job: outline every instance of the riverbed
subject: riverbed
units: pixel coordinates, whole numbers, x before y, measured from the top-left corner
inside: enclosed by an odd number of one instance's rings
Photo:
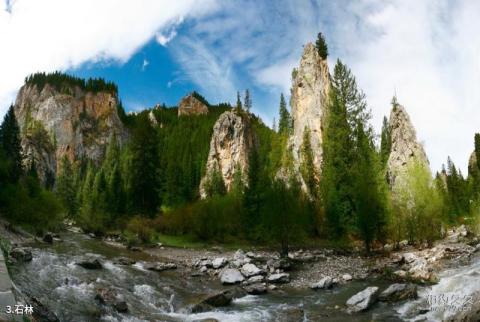
[[[462,269],[448,271],[437,286],[419,288],[420,300],[404,303],[390,304],[379,302],[366,312],[349,314],[345,310],[345,303],[349,297],[369,286],[379,286],[380,292],[392,283],[378,278],[374,279],[356,280],[329,290],[313,290],[285,285],[264,295],[247,295],[234,299],[231,305],[206,312],[194,314],[190,313],[190,307],[205,295],[227,289],[232,287],[222,285],[219,280],[200,275],[194,276],[180,266],[177,270],[158,272],[145,269],[145,263],[152,261],[158,261],[162,259],[144,252],[136,252],[106,244],[100,240],[81,234],[68,233],[60,234],[62,241],[49,245],[41,243],[32,244],[33,261],[14,264],[11,268],[12,279],[19,288],[37,299],[56,314],[60,321],[196,321],[209,318],[221,321],[359,321],[393,321],[416,320],[418,308],[425,305],[425,297],[432,292],[441,293],[451,289],[445,286],[445,282],[460,287]],[[101,304],[94,298],[99,288],[109,288],[120,294],[128,305],[128,313],[120,313],[111,306]],[[88,270],[74,263],[86,255],[98,257],[104,268],[97,270]],[[114,262],[117,257],[126,257],[136,261],[135,265],[121,265]],[[417,316],[423,320],[434,321],[441,318],[440,314]],[[479,270],[479,263],[471,269]],[[470,288],[477,287],[471,280]],[[476,275],[471,273],[472,278]]]

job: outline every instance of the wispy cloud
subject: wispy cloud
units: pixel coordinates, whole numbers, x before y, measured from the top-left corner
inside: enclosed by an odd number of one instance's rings
[[[89,61],[115,60],[122,63],[126,61],[142,46],[159,32],[170,27],[184,17],[196,17],[215,9],[215,0],[207,0],[200,2],[192,0],[163,1],[143,0],[134,2],[127,0],[106,0],[102,1],[88,0],[65,1],[61,0],[23,0],[9,1],[1,0],[0,5],[0,64],[0,116],[13,100],[15,93],[21,85],[26,75],[39,71],[65,70]]]
[[[261,2],[245,0],[241,1],[222,2],[216,14],[197,19],[185,32],[181,43],[172,43],[176,53],[182,53],[180,63],[187,69],[195,82],[209,91],[224,87],[244,88],[253,85],[267,90],[289,93],[291,68],[298,64],[303,44],[314,40],[318,31],[322,31],[326,36],[330,51],[329,63],[332,68],[338,57],[350,66],[360,85],[366,93],[369,104],[373,112],[373,122],[378,131],[383,116],[389,114],[391,98],[395,90],[401,103],[405,105],[417,130],[419,140],[424,142],[433,169],[439,169],[449,154],[465,172],[469,155],[473,148],[473,134],[480,129],[479,117],[480,93],[477,89],[480,79],[480,40],[477,36],[480,29],[480,3],[473,1],[454,2],[446,0],[434,1],[394,0],[386,1],[374,0],[352,1],[291,1],[285,0]],[[270,102],[268,110],[259,111],[270,120],[276,113],[277,100]],[[216,66],[216,71],[210,74],[205,70],[197,72],[192,71],[200,65],[204,66]],[[202,54],[198,55],[183,43],[194,42]],[[191,51],[190,60],[185,59]]]

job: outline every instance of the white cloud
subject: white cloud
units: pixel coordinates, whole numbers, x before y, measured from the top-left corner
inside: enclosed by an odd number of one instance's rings
[[[350,66],[367,98],[373,113],[373,124],[379,131],[382,117],[390,113],[390,101],[396,89],[399,100],[406,108],[417,130],[418,139],[424,143],[433,170],[438,170],[449,154],[456,164],[466,172],[468,158],[473,148],[473,134],[480,131],[480,92],[478,88],[480,81],[480,21],[478,17],[480,3],[476,1],[459,1],[439,0],[419,1],[413,0],[313,1],[293,1],[283,0],[264,2],[246,0],[239,2],[222,2],[218,15],[198,20],[188,31],[189,40],[199,42],[203,52],[210,54],[202,56],[191,55],[192,60],[216,57],[214,65],[222,67],[211,77],[219,75],[218,82],[227,87],[245,88],[253,83],[267,89],[289,93],[291,68],[299,63],[303,44],[314,40],[317,32],[322,31],[326,36],[330,51],[329,63],[332,68],[337,57]],[[262,114],[271,120],[277,111],[278,95],[272,95],[274,100],[266,110],[263,106]],[[176,51],[188,55],[190,48],[173,42]],[[193,80],[200,85],[205,79],[197,75]],[[186,69],[190,61],[182,59]],[[206,84],[215,86],[213,78]]]
[[[145,58],[143,59],[142,68],[141,66],[142,71],[145,71],[146,67],[149,65],[149,61]]]
[[[9,104],[13,101],[15,93],[22,84],[25,76],[37,71],[47,71],[62,70],[78,66],[87,61],[113,60],[124,62],[143,45],[157,33],[174,25],[184,17],[196,17],[215,9],[215,0],[196,1],[192,0],[163,1],[151,0],[132,1],[126,0],[75,0],[19,0],[10,3],[8,9],[6,0],[0,0],[0,6],[0,82],[0,116],[4,113]]]
[[[177,34],[176,30],[174,29],[167,34],[160,33],[160,32],[156,34],[156,41],[163,46],[166,46],[168,42],[170,42]]]

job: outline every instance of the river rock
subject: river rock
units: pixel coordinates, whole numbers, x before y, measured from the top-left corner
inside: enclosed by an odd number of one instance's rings
[[[353,279],[352,275],[348,274],[344,274],[343,276],[342,274],[342,279],[345,281],[351,281]]]
[[[100,303],[103,305],[108,305],[113,307],[119,312],[124,313],[128,312],[128,306],[126,302],[118,294],[115,290],[107,288],[98,288],[96,291],[95,299]]]
[[[257,276],[253,276],[249,278],[248,279],[248,280],[243,283],[247,284],[254,284],[262,282],[266,279],[265,278],[263,275],[255,275]]]
[[[214,318],[208,318],[204,319],[195,320],[192,322],[220,322],[220,321]]]
[[[354,312],[358,312],[366,310],[373,304],[377,301],[378,287],[367,287],[367,288],[348,299],[346,303],[347,307],[347,311],[350,313]]]
[[[154,262],[150,262],[145,264],[145,268],[148,270],[159,272],[165,271],[168,270],[173,270],[177,268],[177,265],[174,263],[170,263]]]
[[[220,279],[223,285],[224,284],[234,284],[238,283],[243,282],[245,278],[244,277],[240,272],[238,269],[231,268],[227,268],[222,271],[220,275]]]
[[[262,272],[262,270],[260,269],[255,265],[251,263],[246,263],[248,264],[243,265],[241,269],[241,273],[246,277],[249,277],[261,274]]]
[[[212,308],[216,307],[220,307],[227,306],[232,302],[233,296],[232,291],[226,290],[228,291],[224,291],[210,295],[209,295],[204,298],[198,303],[193,306],[191,310],[192,313],[199,313],[212,310]]]
[[[333,281],[332,277],[328,276],[327,276],[325,277],[324,277],[319,281],[315,283],[314,283],[309,287],[312,289],[328,289],[332,287],[333,285]]]
[[[227,264],[227,262],[226,258],[222,257],[218,257],[220,258],[215,258],[212,262],[212,266],[214,269],[218,269],[221,268]]]
[[[29,296],[29,299],[28,303],[33,306],[33,315],[34,321],[49,322],[60,322],[60,321],[56,315],[42,303],[36,298],[32,296]]]
[[[283,259],[271,259],[267,261],[267,266],[274,271],[278,269],[281,269],[287,271],[290,269],[291,269],[291,265],[290,260],[286,258],[281,258]]]
[[[32,260],[32,258],[33,258],[31,249],[26,247],[16,247],[12,249],[11,249],[9,253],[10,257],[11,257],[20,262],[28,262]]]
[[[268,282],[273,283],[288,283],[290,280],[290,275],[287,273],[277,273],[273,274],[272,273],[269,277],[268,275]]]
[[[49,244],[52,244],[53,242],[53,234],[49,232],[47,233],[43,236],[43,241]]]
[[[258,295],[263,294],[267,292],[267,288],[265,284],[263,283],[255,283],[257,284],[253,284],[245,286],[244,289],[248,294],[254,295]]]
[[[85,258],[75,263],[77,265],[86,269],[101,269],[102,267],[102,265],[98,258]]]
[[[132,265],[136,263],[136,261],[130,258],[126,257],[118,257],[113,260],[114,263],[120,265]]]
[[[417,298],[417,286],[413,284],[401,284],[397,283],[391,285],[385,290],[380,294],[379,299],[381,301],[386,301],[393,302],[400,301],[408,299],[413,299]]]

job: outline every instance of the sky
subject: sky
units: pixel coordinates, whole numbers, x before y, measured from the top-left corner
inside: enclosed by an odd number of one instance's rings
[[[102,77],[118,84],[120,97],[127,110],[136,111],[162,103],[174,107],[186,93],[197,90],[211,102],[236,102],[236,92],[249,88],[253,98],[253,111],[269,125],[277,115],[280,92],[289,95],[291,82],[291,70],[298,64],[305,42],[314,41],[319,30],[325,35],[329,48],[329,63],[331,70],[338,58],[350,67],[360,87],[365,93],[373,116],[372,123],[379,132],[383,116],[389,115],[391,98],[396,93],[399,102],[405,106],[417,131],[418,138],[424,145],[433,170],[438,171],[449,155],[466,175],[469,156],[473,149],[473,135],[480,130],[480,1],[426,0],[360,0],[356,1],[300,0],[175,0],[0,0],[0,118],[12,102],[25,77],[33,72],[58,70],[82,77]]]

